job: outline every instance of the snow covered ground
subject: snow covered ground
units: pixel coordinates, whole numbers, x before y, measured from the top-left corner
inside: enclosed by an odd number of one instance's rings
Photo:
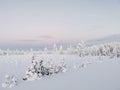
[[[58,64],[60,61],[64,59],[66,64],[67,64],[67,72],[65,73],[61,73],[49,76],[46,76],[40,79],[41,80],[29,81],[23,81],[22,78],[24,77],[25,73],[25,72],[30,64],[31,63],[32,55],[16,55],[4,56],[0,56],[0,83],[1,85],[4,81],[4,76],[7,74],[12,74],[16,76],[18,80],[18,85],[10,89],[13,90],[120,90],[120,58],[117,58],[109,59],[109,57],[92,57],[88,56],[84,57],[80,57],[76,55],[61,55],[53,54],[51,55],[45,54],[43,55],[37,55],[36,58],[37,59],[43,58],[45,61],[46,62],[50,60],[52,60],[54,64]],[[0,86],[0,90],[9,90],[5,88],[4,88]]]

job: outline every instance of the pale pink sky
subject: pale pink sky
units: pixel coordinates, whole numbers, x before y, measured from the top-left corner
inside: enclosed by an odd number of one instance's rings
[[[43,1],[37,0],[0,0],[0,45],[4,45],[9,47],[9,45],[29,45],[43,45],[41,44],[47,45],[55,43],[70,43],[79,42],[82,38],[82,40],[86,40],[98,38],[111,35],[118,34],[120,33],[120,2],[117,0],[65,0],[47,0]]]

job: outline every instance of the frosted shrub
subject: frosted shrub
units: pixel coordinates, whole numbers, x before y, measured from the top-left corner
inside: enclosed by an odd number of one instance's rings
[[[5,88],[11,88],[17,85],[17,80],[15,76],[13,75],[5,75],[5,81],[6,82],[2,83],[2,87]]]

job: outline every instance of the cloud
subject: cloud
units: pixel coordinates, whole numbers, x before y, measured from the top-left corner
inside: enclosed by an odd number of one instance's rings
[[[52,40],[55,38],[52,36],[46,35],[42,35],[44,36],[39,36],[35,38],[37,39],[25,39],[17,40],[17,42],[22,43],[20,42],[25,43],[39,43],[40,42],[45,43],[45,41]]]
[[[26,39],[24,40],[20,40],[18,41],[25,42],[37,42],[39,40],[32,40]]]
[[[54,39],[54,37],[52,36],[46,35],[42,35],[44,36],[38,36],[38,38],[43,39]]]

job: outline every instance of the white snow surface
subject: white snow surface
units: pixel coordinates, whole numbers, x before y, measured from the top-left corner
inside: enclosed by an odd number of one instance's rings
[[[18,85],[12,88],[9,89],[12,90],[120,90],[120,58],[117,58],[109,59],[109,57],[89,57],[91,56],[84,57],[80,57],[76,55],[60,55],[54,54],[50,55],[46,54],[44,55],[37,55],[36,58],[38,61],[41,57],[42,58],[46,61],[52,60],[54,64],[58,64],[60,61],[64,59],[66,64],[67,64],[67,72],[65,73],[61,73],[49,76],[42,77],[41,79],[32,81],[23,81],[22,79],[24,76],[27,69],[31,62],[32,55],[18,55],[4,56],[0,56],[0,90],[9,90],[8,88],[4,88],[3,89],[2,84],[4,81],[4,76],[7,74],[11,74],[15,75],[18,80]]]

